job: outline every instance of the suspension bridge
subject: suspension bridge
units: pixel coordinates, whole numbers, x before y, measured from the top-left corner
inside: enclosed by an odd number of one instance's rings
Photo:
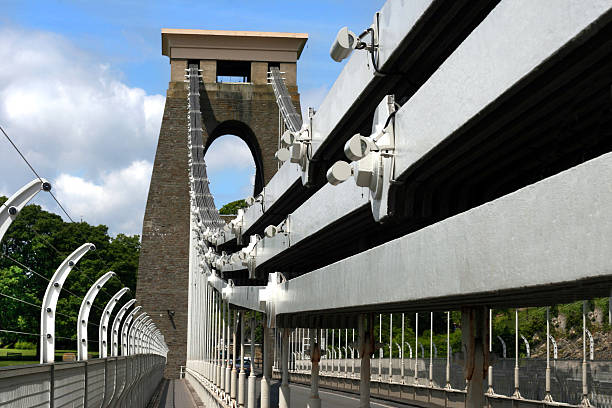
[[[608,176],[612,176],[612,0],[583,1],[475,0],[406,2],[389,0],[373,17],[370,27],[343,27],[331,44],[330,57],[347,63],[318,109],[301,117],[296,64],[308,38],[307,34],[173,29],[162,29],[162,53],[170,58],[171,75],[144,220],[137,293],[113,313],[115,304],[129,291],[123,287],[102,306],[95,298],[115,273],[103,274],[83,297],[75,325],[78,347],[75,362],[54,363],[58,303],[67,276],[82,258],[96,252],[92,243],[83,243],[58,266],[39,305],[40,311],[40,365],[0,369],[0,406],[153,406],[260,407],[320,406],[521,407],[612,407],[612,364],[596,355],[590,300],[612,297],[612,225],[608,218],[612,194]],[[232,220],[221,219],[211,195],[204,157],[212,141],[225,134],[234,134],[246,141],[257,165],[254,191]],[[559,358],[552,312],[559,304],[582,301],[578,339],[581,358]],[[8,199],[0,208],[0,240],[29,200],[41,191],[51,193],[51,185],[30,166],[36,178]],[[543,316],[540,339],[527,338],[519,326],[530,312]],[[96,337],[88,333],[91,307],[103,307]],[[496,315],[511,310],[511,324],[504,333],[494,331]],[[98,340],[99,359],[87,358],[92,336]]]

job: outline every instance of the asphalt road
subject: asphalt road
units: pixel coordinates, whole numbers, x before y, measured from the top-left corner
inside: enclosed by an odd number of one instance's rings
[[[358,395],[322,389],[318,389],[321,401],[322,408],[353,408],[358,406],[359,402],[359,397]],[[305,408],[310,394],[310,388],[302,385],[294,384],[290,384],[291,394],[291,407],[301,408]],[[378,408],[415,407],[412,405],[402,404],[374,399],[371,399],[371,407]],[[278,407],[278,397],[280,382],[276,381],[272,382],[271,397],[271,407]],[[257,398],[258,396],[257,408],[259,408],[260,382],[261,378],[257,378]]]

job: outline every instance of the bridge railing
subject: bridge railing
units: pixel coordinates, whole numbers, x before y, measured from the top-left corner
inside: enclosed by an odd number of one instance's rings
[[[107,407],[111,406],[122,407],[145,407],[162,379],[166,360],[163,356],[150,354],[122,357],[111,357],[95,360],[6,367],[0,369],[0,405],[18,408],[41,407]]]

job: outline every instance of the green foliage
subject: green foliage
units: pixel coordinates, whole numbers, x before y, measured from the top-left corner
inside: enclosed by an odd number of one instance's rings
[[[243,199],[239,200],[238,200],[228,203],[221,207],[219,211],[220,214],[225,215],[236,215],[239,209],[241,209],[247,207],[246,201]]]
[[[18,341],[15,343],[15,347],[16,349],[33,350],[37,348],[37,344],[31,342],[23,341]]]
[[[108,228],[104,225],[92,226],[85,222],[72,223],[66,222],[58,215],[45,211],[38,205],[28,205],[22,210],[9,229],[0,245],[0,253],[7,255],[27,267],[22,267],[5,257],[0,257],[0,292],[39,306],[50,279],[57,268],[66,257],[85,242],[93,243],[97,250],[88,252],[71,272],[63,287],[58,303],[56,326],[56,347],[75,348],[76,323],[82,296],[101,275],[111,270],[117,273],[119,279],[110,279],[97,296],[89,320],[98,323],[103,306],[115,292],[125,285],[135,292],[140,244],[139,236],[128,236],[120,234],[113,238],[108,233]],[[40,308],[0,297],[0,328],[35,334],[39,333]],[[19,340],[34,341],[29,337],[24,340],[23,335],[0,333],[0,343],[10,345]],[[91,325],[89,330],[97,333],[97,326]],[[92,342],[91,348],[97,349],[97,343]],[[129,296],[124,296],[122,302],[129,300]],[[0,203],[5,201],[6,197],[0,197]]]

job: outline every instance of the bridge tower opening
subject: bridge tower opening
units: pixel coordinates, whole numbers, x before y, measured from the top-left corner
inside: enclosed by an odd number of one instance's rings
[[[236,135],[232,134],[225,134],[218,137],[206,148],[205,155],[205,159],[207,166],[207,172],[210,182],[209,188],[212,194],[215,198],[215,203],[219,209],[225,204],[245,197],[252,194],[256,180],[256,169],[255,156],[249,146],[243,139]],[[222,161],[227,154],[235,155],[237,159],[233,161]],[[234,217],[221,217],[227,220]],[[226,181],[232,180],[231,185]]]
[[[198,64],[202,77],[200,89],[200,107],[204,146],[207,150],[214,140],[226,134],[233,134],[245,141],[253,156],[256,169],[254,193],[258,194],[278,169],[274,154],[278,148],[280,117],[274,92],[267,79],[270,66],[279,67],[297,111],[301,110],[296,80],[298,59],[308,38],[307,34],[236,31],[223,31],[180,29],[162,29],[162,54],[170,58],[170,79],[143,223],[142,242],[137,285],[137,296],[144,310],[150,315],[162,332],[170,349],[165,374],[167,378],[178,378],[180,366],[185,364],[188,320],[190,213],[187,140],[188,134],[188,84],[184,81],[188,64]],[[225,160],[233,160],[230,154]]]

